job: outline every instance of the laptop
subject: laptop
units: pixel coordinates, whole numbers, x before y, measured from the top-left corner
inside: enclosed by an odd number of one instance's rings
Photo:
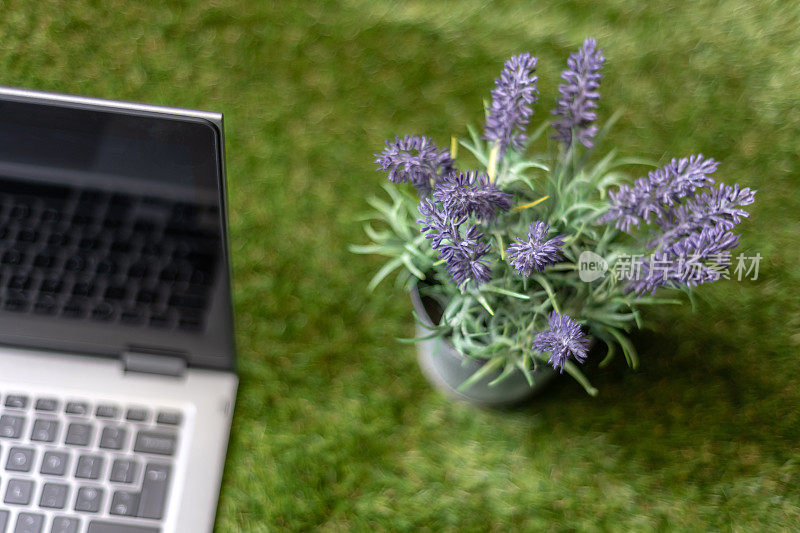
[[[222,114],[0,88],[0,532],[106,533],[207,532],[213,526],[237,386],[226,221]]]

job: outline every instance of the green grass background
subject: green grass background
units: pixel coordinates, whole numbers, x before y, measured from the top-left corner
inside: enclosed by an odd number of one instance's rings
[[[7,85],[225,112],[241,384],[217,522],[218,531],[343,530],[764,531],[796,530],[800,521],[799,263],[800,5],[793,2],[709,1],[424,2],[352,1],[42,1],[6,0],[0,3],[0,83]],[[651,329],[634,336],[643,361],[638,373],[619,364],[590,375],[601,394],[593,400],[571,379],[564,379],[529,406],[508,412],[481,411],[443,399],[420,377],[412,347],[394,342],[413,333],[408,296],[386,283],[370,296],[364,287],[381,260],[349,254],[347,244],[365,240],[354,216],[366,210],[364,195],[378,192],[384,177],[374,172],[372,158],[386,136],[425,132],[443,144],[482,117],[482,103],[506,57],[525,50],[539,57],[541,99],[534,122],[544,119],[552,106],[564,60],[588,34],[597,37],[607,54],[601,116],[623,107],[626,113],[600,149],[659,159],[699,152],[721,160],[720,178],[760,189],[750,219],[742,225],[742,251],[764,256],[758,282],[724,282],[701,289],[707,298],[693,315],[688,307],[648,313]]]

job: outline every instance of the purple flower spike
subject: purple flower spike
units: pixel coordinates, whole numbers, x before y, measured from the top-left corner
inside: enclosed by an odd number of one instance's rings
[[[552,124],[557,133],[552,137],[564,143],[567,148],[571,146],[574,134],[581,144],[588,148],[593,146],[592,138],[596,135],[598,128],[592,124],[597,118],[596,110],[599,97],[599,89],[602,76],[599,72],[605,61],[602,50],[597,49],[597,42],[592,38],[587,38],[577,53],[571,54],[567,62],[568,68],[562,72],[561,78],[567,83],[559,85],[559,91],[561,95],[557,100],[557,107],[551,112],[558,117]]]
[[[485,128],[484,139],[497,145],[499,149],[498,157],[502,157],[509,146],[514,149],[522,148],[526,139],[525,129],[533,113],[531,106],[538,100],[538,90],[536,85],[538,78],[534,75],[537,59],[526,52],[512,57],[506,62],[499,78],[495,79],[495,87],[491,92],[492,99],[488,112]]]
[[[396,183],[409,182],[416,187],[421,195],[428,195],[436,183],[440,182],[442,178],[452,172],[454,168],[454,162],[448,149],[439,149],[433,140],[425,136],[406,136],[402,138],[396,137],[394,142],[387,140],[385,149],[379,154],[375,154],[376,158],[375,162],[380,170],[388,172],[390,181]]]
[[[527,241],[517,238],[517,242],[508,246],[507,253],[509,262],[517,271],[521,275],[529,277],[535,272],[543,272],[546,266],[554,264],[563,259],[561,251],[565,235],[559,235],[549,240],[545,240],[549,231],[549,225],[541,221],[535,221],[530,224]]]
[[[439,210],[434,202],[427,198],[423,199],[418,209],[423,218],[417,221],[422,225],[420,233],[424,233],[426,239],[430,240],[432,249],[438,250],[445,241],[451,241],[455,240],[453,236],[454,227],[457,228],[464,220],[458,221],[456,225],[448,219],[443,211]]]
[[[694,286],[719,280],[724,269],[731,265],[731,251],[738,245],[739,237],[719,226],[715,227],[707,226],[665,248],[658,251],[650,257],[643,260],[637,277],[630,282],[626,288],[640,296],[646,293],[653,293],[660,287],[678,288],[684,286]]]
[[[489,251],[489,245],[482,241],[483,234],[479,232],[476,226],[469,226],[459,240],[452,245],[440,248],[439,258],[445,259],[448,272],[456,284],[460,286],[472,279],[476,287],[490,280],[491,272],[486,260],[482,258]]]
[[[695,195],[697,190],[714,184],[714,180],[709,175],[717,169],[718,162],[710,158],[706,159],[701,153],[687,158],[674,159],[662,168],[650,172],[646,178],[640,178],[635,181],[633,187],[624,184],[616,191],[609,191],[610,204],[609,211],[600,219],[601,223],[614,221],[617,228],[629,232],[632,226],[639,226],[642,221],[649,223],[653,217],[658,224],[663,226],[668,224],[673,215],[674,208],[684,199]]]
[[[663,226],[661,235],[648,244],[652,247],[665,246],[702,229],[706,227],[718,227],[726,231],[731,230],[745,218],[750,216],[742,207],[753,203],[756,191],[749,188],[741,188],[737,185],[731,186],[724,184],[720,184],[716,187],[689,198],[684,204],[676,206],[671,214],[669,223]]]
[[[446,268],[452,279],[461,286],[471,279],[477,287],[490,280],[492,273],[484,256],[489,252],[489,245],[483,241],[483,235],[475,225],[468,226],[462,235],[461,227],[466,220],[466,215],[456,219],[451,218],[430,199],[423,199],[420,205],[419,210],[423,218],[417,221],[422,225],[421,230],[430,241],[432,248],[438,251],[439,258],[445,261]]]
[[[532,349],[542,354],[550,352],[548,363],[562,373],[566,362],[571,357],[582,364],[586,359],[589,347],[589,340],[583,332],[579,323],[567,315],[552,311],[549,316],[549,329],[540,332],[534,337]]]
[[[434,198],[443,204],[445,212],[453,219],[469,216],[474,216],[485,221],[494,220],[498,211],[506,211],[511,208],[511,195],[502,191],[490,182],[486,174],[475,171],[470,171],[457,174],[453,173],[436,186],[433,193]]]

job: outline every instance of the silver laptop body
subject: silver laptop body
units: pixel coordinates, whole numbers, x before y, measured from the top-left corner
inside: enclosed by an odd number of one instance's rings
[[[201,532],[212,531],[237,386],[226,221],[222,114],[142,105],[0,88],[0,531],[120,533]]]

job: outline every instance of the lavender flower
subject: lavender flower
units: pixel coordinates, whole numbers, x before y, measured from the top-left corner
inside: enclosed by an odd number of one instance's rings
[[[563,71],[561,77],[567,83],[559,85],[560,98],[557,99],[557,107],[551,112],[559,118],[552,123],[556,133],[553,138],[564,143],[567,148],[572,144],[574,134],[582,145],[588,148],[593,146],[592,138],[596,135],[598,128],[591,123],[597,119],[597,115],[595,111],[600,95],[598,91],[602,75],[598,73],[605,61],[602,50],[597,49],[597,42],[592,38],[587,38],[577,53],[571,54],[567,62],[568,68]]]
[[[638,274],[625,289],[640,296],[646,293],[653,293],[660,287],[669,287],[694,286],[720,279],[723,269],[729,267],[731,260],[731,250],[738,245],[739,237],[728,231],[722,226],[707,226],[683,238],[664,249],[658,250],[651,257],[643,259]]]
[[[434,198],[443,204],[445,212],[452,218],[456,219],[468,216],[474,216],[486,221],[494,219],[498,210],[505,211],[511,208],[511,195],[502,191],[490,182],[486,174],[475,171],[469,171],[458,174],[454,173],[444,178],[442,182],[435,187],[433,194]]]
[[[439,257],[445,260],[447,270],[453,280],[460,286],[472,279],[476,287],[490,280],[491,276],[491,271],[484,257],[489,249],[489,245],[482,240],[483,234],[479,232],[477,226],[469,226],[463,234],[458,236],[458,240],[451,245],[440,248]]]
[[[424,233],[426,239],[430,240],[432,249],[438,250],[444,241],[455,241],[453,229],[464,222],[460,219],[456,224],[449,220],[443,211],[437,208],[436,203],[428,199],[423,199],[418,209],[423,218],[418,220],[421,225],[421,233]]]
[[[439,258],[444,260],[448,272],[457,285],[461,286],[471,279],[477,287],[490,280],[491,271],[484,257],[489,250],[489,245],[483,241],[483,234],[473,225],[468,226],[462,235],[461,227],[466,219],[466,215],[456,219],[449,218],[445,211],[439,208],[434,201],[424,198],[418,209],[424,218],[417,221],[422,225],[421,231],[431,242],[432,248],[438,251]]]
[[[538,78],[534,75],[537,59],[526,52],[512,57],[506,62],[499,78],[495,79],[495,87],[491,92],[492,100],[488,111],[485,128],[484,139],[495,144],[499,147],[498,157],[502,157],[509,146],[516,150],[522,148],[526,139],[525,127],[529,122],[533,112],[531,106],[538,98],[538,90],[536,84]]]
[[[530,224],[527,241],[517,238],[517,242],[510,245],[507,250],[509,263],[516,269],[519,274],[528,277],[534,272],[542,272],[546,266],[554,264],[563,259],[561,252],[561,247],[564,243],[565,234],[559,235],[549,240],[545,240],[549,231],[549,225],[541,221],[535,221]]]
[[[635,181],[633,187],[626,185],[620,186],[617,191],[609,191],[610,205],[608,212],[600,219],[601,223],[615,221],[615,227],[629,233],[632,226],[638,226],[644,221],[648,224],[653,217],[661,225],[669,223],[673,209],[683,199],[694,195],[698,189],[715,184],[709,175],[717,169],[719,163],[710,158],[706,159],[701,153],[687,158],[674,159],[662,168],[650,172],[646,178],[640,178]]]
[[[688,198],[684,204],[676,206],[670,215],[670,221],[661,228],[662,233],[649,243],[650,247],[667,246],[676,241],[706,227],[718,227],[726,231],[732,229],[749,215],[742,207],[753,203],[756,191],[749,188],[741,188],[737,185],[731,186],[720,183],[717,187]]]
[[[390,181],[396,183],[409,182],[416,187],[421,195],[428,195],[437,182],[454,170],[454,162],[448,149],[439,149],[433,140],[425,136],[406,136],[402,138],[396,137],[394,142],[387,140],[385,149],[379,154],[375,154],[378,169],[388,172]]]
[[[549,363],[562,373],[566,362],[571,357],[580,363],[585,361],[588,353],[589,345],[589,340],[584,334],[579,323],[569,316],[552,311],[549,316],[549,329],[537,333],[533,340],[532,349],[542,354],[550,351]]]

